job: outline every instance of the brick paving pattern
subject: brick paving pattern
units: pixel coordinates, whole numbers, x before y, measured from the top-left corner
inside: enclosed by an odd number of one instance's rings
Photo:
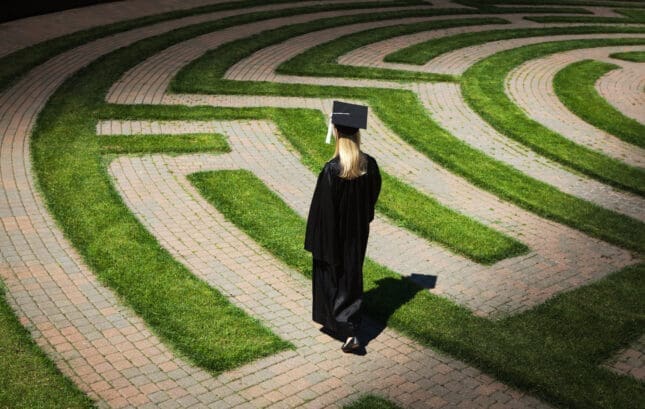
[[[2,184],[0,199],[0,273],[7,289],[9,303],[37,343],[76,384],[103,407],[340,407],[368,391],[378,391],[403,407],[549,407],[535,398],[519,392],[460,361],[423,347],[407,338],[367,320],[372,339],[365,357],[341,353],[338,342],[320,333],[310,318],[310,282],[272,257],[209,205],[186,180],[184,175],[203,169],[249,168],[298,213],[304,216],[316,176],[304,167],[270,121],[157,122],[105,121],[97,124],[97,134],[216,132],[224,133],[233,147],[231,154],[152,155],[116,158],[108,169],[128,207],[174,257],[284,339],[292,341],[299,349],[263,358],[216,377],[175,357],[117,297],[100,283],[66,239],[45,208],[31,171],[29,140],[35,118],[55,89],[69,76],[99,56],[142,39],[191,24],[249,12],[292,7],[287,3],[186,17],[136,29],[100,39],[64,52],[33,70],[0,95],[0,164]],[[438,278],[433,292],[452,299],[489,318],[516,313],[537,304],[556,293],[590,282],[640,260],[629,252],[530,213],[477,188],[410,148],[372,115],[365,139],[366,150],[376,156],[383,169],[446,205],[524,242],[532,249],[528,255],[503,260],[490,267],[481,266],[399,228],[380,215],[375,221],[368,256],[404,275],[427,271]],[[272,28],[327,16],[367,13],[366,10],[319,13],[262,21],[201,36],[168,48],[130,70],[109,92],[108,102],[235,106],[298,106],[329,111],[330,100],[308,98],[183,95],[166,95],[167,83],[182,66],[219,44]],[[152,13],[151,1],[137,0],[138,9],[125,14],[119,3],[100,5],[101,15],[59,32],[60,23],[42,24],[47,15],[3,25],[16,41],[14,50],[62,33]],[[281,78],[272,73],[276,63],[315,44],[302,42],[299,48],[274,48],[276,58],[254,66],[248,74],[253,81],[274,75],[271,80],[354,86],[395,86],[383,81],[312,78],[300,79]],[[602,185],[589,195],[606,206],[642,218],[642,203]],[[618,355],[610,366],[642,380],[643,366],[642,339],[633,347]],[[324,31],[327,41],[353,30],[388,24],[371,23]],[[214,2],[164,2],[157,12]],[[279,159],[290,172],[267,171],[266,165]],[[84,15],[82,10],[57,13],[69,17]],[[624,85],[601,88],[610,94]],[[397,23],[432,19],[393,19]],[[0,56],[13,50],[10,46],[2,46]],[[458,7],[444,1],[435,7]],[[608,9],[597,7],[593,12],[606,13]],[[547,165],[533,168],[547,171]]]
[[[645,124],[645,113],[642,107],[645,106],[645,79],[642,74],[642,66],[633,66],[640,63],[634,63],[623,60],[610,58],[608,62],[621,66],[621,68],[610,71],[598,79],[595,84],[596,91],[607,101],[623,114]],[[640,71],[634,69],[641,67]]]
[[[642,381],[645,381],[645,334],[628,347],[616,352],[611,358],[606,361],[603,365],[613,371],[622,375],[632,376]]]

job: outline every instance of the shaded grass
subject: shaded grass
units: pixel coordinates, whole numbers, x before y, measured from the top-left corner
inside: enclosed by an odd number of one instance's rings
[[[224,136],[220,134],[200,133],[192,134],[180,134],[174,135],[162,134],[156,135],[152,134],[140,135],[103,135],[99,137],[99,142],[100,148],[103,153],[116,153],[120,154],[131,153],[145,153],[168,152],[181,153],[204,152],[230,152],[230,148]]]
[[[68,379],[42,351],[32,339],[28,331],[23,327],[14,314],[6,299],[4,286],[0,281],[0,338],[0,393],[0,408],[94,408],[93,402]]]
[[[639,62],[645,62],[645,51],[634,51],[632,52],[621,52],[609,54],[610,58],[621,59],[626,61]]]
[[[343,406],[343,409],[401,409],[399,406],[384,398],[373,394],[369,394],[361,397],[355,401],[348,405]]]
[[[457,81],[457,77],[452,75],[406,71],[378,68],[341,65],[336,62],[339,57],[362,46],[398,36],[420,32],[447,28],[486,24],[508,24],[510,21],[500,18],[488,17],[485,18],[451,19],[410,24],[403,24],[387,27],[376,28],[346,35],[311,48],[289,60],[284,62],[276,69],[276,73],[298,75],[344,77],[353,77],[380,80],[427,81]],[[450,14],[454,14],[454,9],[449,9]]]
[[[431,347],[437,347],[503,380],[558,405],[575,408],[636,408],[645,397],[645,387],[633,378],[620,376],[597,366],[614,351],[637,338],[645,321],[645,281],[641,279],[645,270],[645,264],[630,266],[600,281],[554,297],[536,308],[499,321],[493,321],[472,315],[466,308],[425,291],[414,283],[367,259],[364,268],[364,311],[372,318]],[[202,195],[230,220],[274,255],[306,276],[311,278],[310,255],[303,249],[305,222],[255,176],[246,170],[193,173],[188,177]]]
[[[453,50],[500,40],[531,37],[577,34],[602,33],[644,33],[645,29],[640,27],[617,27],[595,26],[585,26],[575,27],[532,28],[522,29],[500,29],[457,34],[421,42],[398,50],[384,57],[384,61],[389,62],[419,65],[423,65],[439,55]]]
[[[522,143],[538,153],[561,163],[605,183],[642,195],[645,193],[645,172],[641,169],[634,167],[573,142],[527,116],[525,112],[511,100],[505,91],[505,80],[509,72],[515,67],[528,60],[561,51],[585,47],[598,47],[614,45],[645,44],[645,39],[619,38],[621,39],[594,39],[559,41],[529,45],[497,53],[478,62],[469,67],[462,76],[461,89],[464,98],[472,108],[477,113],[499,132]]]
[[[572,0],[473,0],[468,3],[478,4],[484,6],[498,4],[511,4],[515,5],[519,4],[536,5],[554,5],[561,6],[565,5],[586,6],[624,7],[628,7],[643,8],[645,5],[639,2],[634,2],[635,4],[631,5],[624,1],[604,1]],[[458,3],[462,3],[462,1],[458,1]]]
[[[556,73],[553,83],[555,93],[563,104],[572,112],[589,123],[626,142],[645,148],[645,126],[634,119],[623,114],[604,99],[597,91],[594,85],[597,80],[611,70],[620,68],[620,66],[601,61],[583,60],[571,64]]]
[[[97,39],[147,25],[194,15],[226,10],[271,4],[298,2],[297,0],[242,0],[218,4],[202,6],[184,10],[178,10],[124,21],[79,31],[45,41],[16,51],[0,58],[0,92],[22,77],[34,67],[41,64],[47,60],[72,48]],[[281,10],[276,12],[266,13],[264,18],[271,18],[311,11],[337,10],[376,7],[388,7],[424,4],[428,3],[415,0],[394,0],[381,3],[369,2],[359,2],[351,4],[323,5]],[[230,19],[234,21],[244,22],[244,16],[237,16]],[[254,15],[252,19],[257,19],[258,15]]]

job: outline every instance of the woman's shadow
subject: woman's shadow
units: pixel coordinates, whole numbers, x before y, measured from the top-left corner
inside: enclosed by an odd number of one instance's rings
[[[433,288],[436,280],[435,276],[413,274],[411,277],[403,277],[399,279],[391,277],[382,278],[376,281],[376,287],[364,293],[362,311],[363,311],[361,327],[356,335],[362,347],[352,353],[362,355],[366,353],[365,347],[384,330],[390,317],[403,305],[410,301],[419,292],[427,288]],[[323,327],[319,330],[344,343],[346,338]]]

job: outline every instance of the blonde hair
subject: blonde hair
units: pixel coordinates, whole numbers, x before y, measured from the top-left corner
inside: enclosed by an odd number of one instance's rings
[[[334,158],[339,156],[340,166],[340,170],[339,177],[346,179],[353,179],[366,173],[367,163],[366,157],[360,150],[360,131],[358,131],[352,135],[345,134],[341,132],[335,127],[336,132],[334,132],[336,139]]]

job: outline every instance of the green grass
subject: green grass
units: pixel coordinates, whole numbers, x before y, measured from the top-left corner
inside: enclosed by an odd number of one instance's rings
[[[554,404],[574,408],[634,408],[645,399],[645,388],[636,379],[617,375],[597,366],[617,349],[638,338],[645,323],[645,281],[641,278],[645,271],[645,263],[629,267],[592,284],[554,297],[536,308],[499,321],[491,321],[471,314],[468,309],[425,291],[411,281],[367,259],[364,268],[364,311],[372,318],[430,347],[438,348],[482,369],[500,379],[539,396]],[[247,170],[197,172],[187,176],[203,196],[229,220],[278,258],[310,278],[310,255],[303,249],[305,221],[291,209],[256,177]]]
[[[0,91],[5,89],[21,78],[34,67],[65,51],[97,39],[144,26],[194,15],[234,9],[239,9],[270,4],[289,3],[298,3],[298,0],[243,0],[203,6],[142,17],[79,31],[45,41],[16,51],[0,58]],[[293,8],[262,14],[266,18],[271,18],[313,11],[320,11],[378,7],[390,7],[411,5],[428,4],[417,0],[396,0],[379,3],[366,1],[348,4],[325,5]],[[236,16],[226,20],[245,22],[248,16]],[[253,13],[252,19],[256,20],[259,13]]]
[[[572,27],[530,28],[523,29],[491,30],[462,33],[429,40],[406,47],[384,56],[386,62],[422,65],[441,54],[458,49],[490,42],[517,38],[577,34],[606,33],[618,32],[623,33],[643,33],[645,29],[638,27],[633,28],[627,27],[585,26]]]
[[[626,61],[637,62],[645,62],[645,51],[634,51],[632,52],[620,52],[609,54],[610,58],[621,59]]]
[[[523,19],[531,21],[542,23],[614,23],[618,24],[625,23],[623,24],[643,23],[643,21],[635,21],[629,18],[613,17],[606,17],[600,16],[596,17],[588,16],[590,17],[578,16],[530,16]]]
[[[42,190],[49,209],[63,229],[67,237],[104,284],[113,289],[150,327],[168,346],[197,365],[217,374],[264,356],[296,346],[279,338],[260,322],[229,302],[226,296],[196,277],[184,266],[173,258],[139,222],[125,205],[112,184],[101,159],[101,141],[107,137],[95,135],[96,113],[103,104],[104,95],[125,69],[166,46],[165,39],[153,38],[113,52],[100,58],[71,77],[53,94],[38,118],[32,137],[32,157],[38,185]]]
[[[555,92],[562,103],[572,112],[589,123],[625,141],[636,145],[645,148],[645,126],[634,119],[626,116],[606,101],[596,90],[594,85],[597,80],[611,70],[619,68],[621,66],[600,61],[584,60],[573,63],[556,73],[553,84]],[[645,51],[641,54],[645,57]]]
[[[508,20],[492,17],[480,18],[451,19],[410,24],[402,24],[388,27],[372,29],[346,35],[334,40],[311,48],[291,59],[282,63],[275,71],[284,74],[313,76],[352,77],[380,80],[422,81],[457,81],[457,77],[452,75],[406,71],[377,68],[341,65],[336,62],[339,57],[362,46],[398,36],[420,32],[455,27],[488,24],[509,24]],[[446,14],[455,14],[455,9],[445,9]]]
[[[381,120],[412,146],[435,161],[469,180],[476,185],[539,215],[573,227],[590,235],[627,248],[641,252],[645,251],[645,225],[638,220],[610,210],[563,192],[550,185],[527,176],[511,166],[494,159],[471,147],[437,125],[428,114],[416,95],[410,91],[388,89],[306,85],[250,81],[232,81],[220,79],[227,68],[259,49],[284,40],[282,36],[254,35],[246,42],[242,40],[231,42],[209,52],[180,70],[170,84],[168,93],[230,94],[271,95],[362,99],[372,107]],[[132,107],[110,107],[109,113],[122,116],[135,115]],[[193,119],[201,115],[197,112],[186,117]],[[157,118],[152,110],[146,110],[152,115],[149,119]],[[620,28],[627,32],[634,32],[633,28]],[[202,109],[203,118],[209,118]],[[301,33],[301,29],[297,27],[296,32]],[[284,38],[291,37],[285,33]]]
[[[641,8],[645,7],[642,3],[633,5],[629,4],[625,1],[603,1],[573,0],[475,0],[467,2],[470,3],[485,6],[496,4],[511,4],[515,5],[519,4],[536,5],[555,5],[560,6],[565,5],[588,6],[624,7],[630,7]],[[458,1],[458,3],[467,3],[463,1]]]
[[[192,134],[183,134],[175,135],[161,134],[157,135],[153,134],[139,135],[104,135],[99,138],[99,144],[103,153],[125,154],[134,153],[148,153],[167,152],[180,153],[203,152],[230,152],[230,148],[224,136],[220,134],[198,133]]]
[[[526,61],[557,52],[580,48],[635,44],[645,44],[645,39],[619,38],[621,39],[597,39],[558,41],[529,45],[497,53],[472,65],[463,73],[461,87],[463,96],[473,110],[501,133],[522,143],[540,154],[557,161],[604,183],[642,195],[645,193],[645,172],[641,169],[637,168],[573,142],[527,116],[522,109],[513,102],[506,93],[504,87],[506,77],[512,69]]]
[[[0,393],[0,408],[90,408],[94,407],[93,402],[68,379],[41,350],[32,339],[30,334],[20,323],[14,314],[6,299],[4,286],[0,281],[0,338]]]
[[[343,406],[343,409],[401,409],[399,406],[382,397],[371,394],[369,394],[361,397],[355,401],[348,405]]]

